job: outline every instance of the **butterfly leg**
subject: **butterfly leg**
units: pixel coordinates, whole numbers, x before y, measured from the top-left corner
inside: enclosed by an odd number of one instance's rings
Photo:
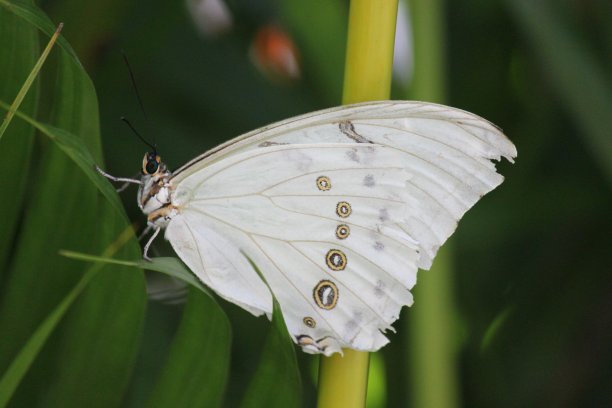
[[[138,240],[139,242],[143,240],[143,239],[153,228],[154,227],[150,224],[149,223],[143,231],[142,231],[138,237]]]
[[[144,247],[143,256],[144,259],[149,261],[153,260],[148,256],[148,251],[150,246],[155,239],[159,233],[161,229],[161,227],[157,227],[148,241]],[[153,227],[153,226],[149,225],[145,231],[151,230],[149,229]]]
[[[117,192],[120,192],[126,189],[129,184],[135,184],[142,185],[142,181],[140,180],[128,178],[123,178],[115,177],[105,172],[100,168],[96,165],[95,164],[95,168],[97,172],[106,178],[114,182],[121,182],[125,183],[118,189],[117,188]]]
[[[122,186],[116,189],[116,192],[119,193],[120,193],[126,189],[131,183],[129,182],[125,182]]]

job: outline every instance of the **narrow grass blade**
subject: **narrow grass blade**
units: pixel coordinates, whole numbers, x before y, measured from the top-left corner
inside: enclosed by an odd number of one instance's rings
[[[78,260],[127,266],[139,269],[144,269],[159,272],[175,278],[179,279],[210,296],[210,292],[204,286],[177,258],[167,257],[154,258],[150,261],[145,260],[131,261],[122,260],[106,257],[97,256],[66,250],[61,250],[60,254],[69,258]]]
[[[11,105],[0,127],[0,139],[1,139],[12,119],[15,113],[21,104],[26,95],[47,58],[57,39],[64,24],[60,24],[57,28],[39,59],[28,76],[22,87],[18,93],[14,101]]]

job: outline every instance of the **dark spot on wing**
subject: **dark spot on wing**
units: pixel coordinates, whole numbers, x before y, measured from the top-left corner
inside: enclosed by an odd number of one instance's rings
[[[388,221],[389,220],[389,216],[388,211],[386,208],[383,208],[379,210],[379,220],[382,222]]]
[[[378,280],[374,289],[374,293],[376,297],[382,297],[385,293],[384,291],[386,287],[385,283],[381,280]]]
[[[371,174],[369,174],[365,176],[363,180],[363,184],[367,187],[374,187],[376,183],[373,175]]]
[[[264,141],[257,146],[260,147],[267,147],[281,145],[287,145],[290,143],[278,142],[268,141]]]
[[[360,159],[357,153],[356,149],[351,149],[346,152],[346,155],[349,159],[350,160],[355,162],[358,163],[360,162]]]

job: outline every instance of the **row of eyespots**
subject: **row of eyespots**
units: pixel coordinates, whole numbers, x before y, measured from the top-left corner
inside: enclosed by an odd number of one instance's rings
[[[330,249],[325,258],[327,266],[334,271],[340,271],[346,269],[347,257],[341,250],[335,249]],[[336,206],[336,214],[341,218],[347,218],[352,214],[351,204],[345,201],[340,201]],[[350,234],[350,227],[345,224],[341,224],[336,227],[335,235],[338,239],[342,240],[347,238]]]
[[[317,306],[323,309],[328,310],[334,309],[338,301],[339,295],[337,286],[331,280],[320,280],[313,290],[313,297]],[[340,271],[345,269],[347,264],[347,257],[341,250],[335,249],[330,249],[325,256],[325,260],[328,267],[334,271]],[[345,201],[340,201],[336,207],[336,214],[341,218],[346,218],[351,215],[352,210],[350,204]],[[316,186],[321,191],[329,191],[332,187],[331,180],[326,176],[319,176],[316,180]],[[341,240],[346,239],[350,234],[350,227],[344,223],[337,226],[335,233],[337,238]],[[308,328],[316,328],[316,322],[312,317],[308,316],[303,318],[303,322]]]
[[[334,271],[340,271],[346,269],[347,257],[340,249],[330,249],[325,258],[326,263],[329,268]],[[345,201],[340,201],[336,206],[336,214],[342,218],[347,218],[352,212],[350,204]],[[350,229],[348,225],[344,224],[340,224],[336,228],[335,234],[338,239],[346,239],[350,234]],[[331,188],[331,181],[325,176],[320,176],[317,180],[324,178],[326,179]]]

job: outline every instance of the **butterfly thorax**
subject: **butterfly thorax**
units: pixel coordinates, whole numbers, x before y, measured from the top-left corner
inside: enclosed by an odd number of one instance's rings
[[[169,182],[172,174],[163,163],[159,160],[159,156],[154,157],[157,161],[158,165],[154,167],[154,172],[150,165],[147,169],[147,155],[145,155],[145,160],[143,163],[143,170],[141,178],[141,185],[138,192],[138,204],[143,213],[148,215],[148,222],[157,226],[165,227],[176,212],[176,208],[172,204],[172,188]],[[148,158],[149,165],[152,158]]]

